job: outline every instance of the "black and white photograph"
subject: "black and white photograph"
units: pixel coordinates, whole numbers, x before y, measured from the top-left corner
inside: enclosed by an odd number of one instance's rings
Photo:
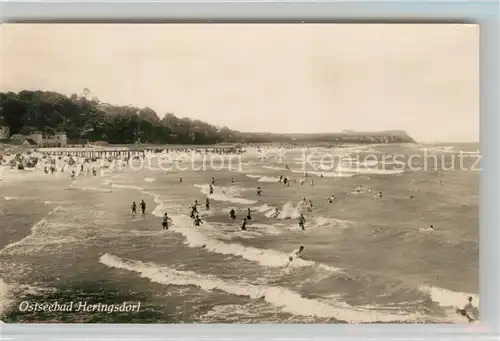
[[[469,324],[479,322],[479,181],[481,170],[479,139],[479,25],[464,24],[5,24],[1,25],[0,104],[0,320],[7,324],[29,323],[236,324]]]

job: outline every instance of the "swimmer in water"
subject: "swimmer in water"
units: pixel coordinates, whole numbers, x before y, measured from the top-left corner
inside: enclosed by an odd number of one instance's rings
[[[199,224],[203,225],[203,221],[200,219],[198,215],[196,215],[195,220],[194,218],[193,224],[198,227],[201,225]]]
[[[246,218],[247,220],[251,220],[252,219],[251,214],[251,210],[249,207],[247,210],[247,216]]]
[[[304,216],[303,213],[301,213],[298,219],[298,223],[300,228],[303,230],[305,230],[305,223],[306,221]]]
[[[233,220],[236,219],[236,217],[234,209],[231,209],[229,213],[231,219],[232,218]]]
[[[261,196],[262,192],[261,187],[257,187],[257,195],[260,196]]]
[[[329,203],[333,203],[334,199],[335,201],[335,197],[333,194],[328,200]]]
[[[182,183],[183,182],[183,178],[181,177],[180,176],[179,182]]]
[[[235,180],[234,181],[234,176],[231,180],[231,183],[234,184]]]
[[[141,211],[142,215],[144,215],[146,210],[146,202],[145,204],[144,200],[141,200],[140,207],[141,207]]]
[[[212,185],[209,185],[209,193],[210,195],[213,194],[214,190]]]
[[[246,226],[248,222],[247,218],[244,218],[244,219],[242,223],[241,228],[242,231],[246,231],[246,229],[247,231]]]
[[[198,215],[198,212],[197,207],[198,203],[196,199],[195,202],[191,207],[191,212],[190,216],[193,220],[196,216],[197,213]]]
[[[279,208],[276,208],[274,213],[270,216],[270,218],[275,219],[279,216],[280,211]]]
[[[171,218],[169,216],[168,218],[168,213],[165,213],[163,218],[162,221],[162,227],[164,230],[168,230],[168,226],[170,220],[171,222]]]
[[[206,198],[206,202],[205,205],[207,210],[211,209],[210,208],[210,205],[209,198]]]
[[[137,211],[137,206],[135,202],[136,201],[134,201],[131,206],[131,209],[132,215],[136,215]]]
[[[290,265],[295,258],[299,258],[304,249],[304,246],[302,245],[300,245],[300,247],[292,252],[289,256],[288,258],[289,260],[289,264],[288,262],[287,267],[290,266]]]
[[[469,323],[473,322],[475,320],[472,315],[472,311],[475,307],[472,305],[472,301],[473,299],[470,295],[468,298],[468,302],[462,309],[458,309],[455,311],[461,315],[467,318]]]
[[[381,199],[383,196],[382,192],[378,192],[376,196],[376,198]]]
[[[212,181],[211,184],[214,185],[215,185],[215,177],[212,177]]]

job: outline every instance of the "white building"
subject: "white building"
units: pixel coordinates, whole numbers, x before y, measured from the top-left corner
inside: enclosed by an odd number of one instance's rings
[[[10,130],[8,126],[1,126],[0,124],[0,139],[8,139],[10,135]]]
[[[56,133],[56,134],[52,136],[45,136],[41,133],[35,133],[27,135],[17,134],[11,136],[10,139],[16,141],[23,140],[21,141],[27,140],[31,140],[39,147],[63,147],[67,146],[67,137],[66,132]]]

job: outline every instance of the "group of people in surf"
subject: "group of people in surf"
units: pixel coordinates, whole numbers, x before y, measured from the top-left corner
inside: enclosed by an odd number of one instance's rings
[[[140,204],[139,205],[141,210],[141,214],[144,215],[145,215],[146,209],[146,204],[144,200],[141,200]],[[134,217],[137,213],[137,205],[135,201],[134,200],[131,206],[131,212]]]

